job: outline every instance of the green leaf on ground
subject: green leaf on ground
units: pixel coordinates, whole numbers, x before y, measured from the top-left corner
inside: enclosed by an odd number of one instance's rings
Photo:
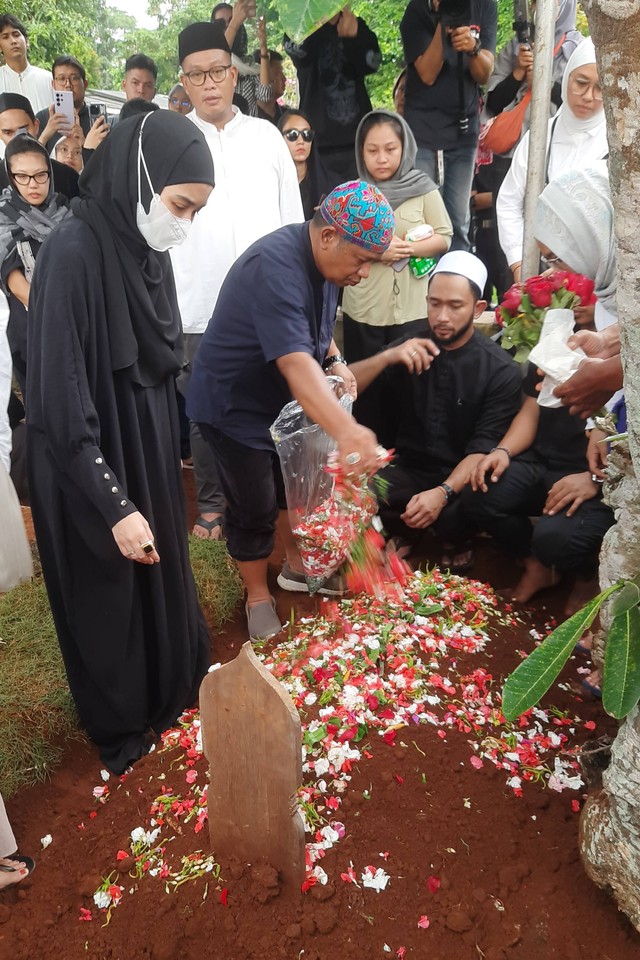
[[[276,0],[275,5],[283,28],[292,40],[299,43],[313,32],[327,20],[339,12],[345,4],[339,0]]]
[[[622,582],[611,587],[599,594],[566,621],[557,627],[516,669],[507,679],[504,684],[502,710],[507,720],[514,720],[537,703],[550,687],[559,674],[582,634],[591,626],[602,604],[610,595],[622,587]]]
[[[640,699],[640,611],[637,606],[633,606],[613,617],[606,644],[602,690],[603,694],[603,706],[606,712],[618,720],[624,718]]]

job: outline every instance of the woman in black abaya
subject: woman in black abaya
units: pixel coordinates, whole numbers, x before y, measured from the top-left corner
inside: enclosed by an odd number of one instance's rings
[[[71,689],[81,719],[107,767],[117,774],[148,751],[151,744],[194,700],[209,663],[208,633],[197,602],[189,561],[174,379],[181,366],[181,326],[167,248],[183,239],[195,214],[206,202],[214,182],[211,155],[201,132],[182,115],[164,111],[120,122],[92,158],[81,177],[81,197],[73,202],[72,213],[43,245],[30,293],[27,452],[34,523],[48,593]]]

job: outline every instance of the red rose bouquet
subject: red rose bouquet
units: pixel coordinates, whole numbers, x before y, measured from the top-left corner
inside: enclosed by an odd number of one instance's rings
[[[538,342],[546,313],[550,309],[573,309],[578,306],[591,304],[595,302],[593,281],[581,275],[557,271],[547,276],[537,276],[527,279],[524,284],[514,284],[506,293],[500,305],[496,310],[496,320],[502,328],[502,347],[507,350],[515,349],[515,360],[522,363],[526,361],[531,350]]]

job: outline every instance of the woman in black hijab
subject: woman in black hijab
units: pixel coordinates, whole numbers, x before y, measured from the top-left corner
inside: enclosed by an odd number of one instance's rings
[[[31,291],[27,388],[27,450],[34,522],[47,589],[71,689],[83,724],[98,746],[103,764],[120,774],[194,701],[209,662],[208,634],[197,601],[189,562],[174,380],[181,366],[181,327],[168,249],[185,237],[194,215],[206,202],[214,182],[211,154],[200,131],[181,115],[164,111],[121,121],[95,153],[81,176],[81,196],[72,203],[72,214],[42,247]]]

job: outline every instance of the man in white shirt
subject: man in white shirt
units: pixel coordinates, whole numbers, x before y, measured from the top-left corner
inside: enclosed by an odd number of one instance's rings
[[[222,283],[235,260],[256,240],[286,224],[300,222],[304,219],[295,166],[281,134],[270,122],[242,115],[232,103],[238,74],[231,62],[230,49],[224,34],[224,23],[198,22],[186,27],[179,35],[180,80],[194,107],[188,116],[204,134],[212,154],[216,185],[206,206],[194,221],[186,241],[171,252],[185,339],[185,369],[179,385],[182,392],[186,392],[191,363],[214,309]],[[193,532],[203,538],[218,539],[224,503],[210,449],[196,426],[192,425],[191,436],[199,513]]]
[[[51,75],[47,70],[29,64],[27,57],[28,37],[24,26],[13,14],[3,14],[0,18],[0,50],[6,63],[0,67],[0,92],[8,92],[21,94],[29,100],[35,112],[49,107],[51,100]]]

